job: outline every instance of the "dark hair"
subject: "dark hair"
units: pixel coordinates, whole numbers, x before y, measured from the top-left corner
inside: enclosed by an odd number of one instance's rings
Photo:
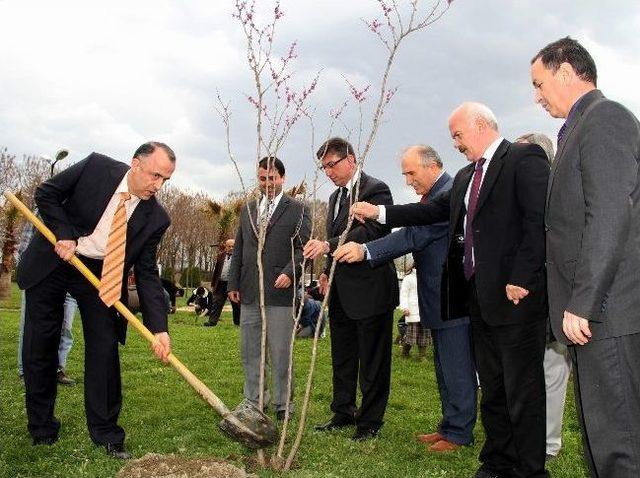
[[[354,150],[352,145],[346,140],[342,138],[338,137],[334,137],[327,140],[318,150],[316,154],[317,158],[321,161],[327,154],[334,154],[339,156],[343,158],[349,155],[349,154],[354,155]]]
[[[590,82],[597,87],[597,71],[595,63],[588,51],[577,41],[569,37],[565,37],[547,45],[531,60],[531,65],[540,58],[545,68],[550,69],[555,73],[563,62],[569,63],[576,73],[578,77],[585,81]]]
[[[266,156],[261,159],[258,164],[258,167],[268,170],[274,168],[276,169],[281,176],[285,176],[285,167],[281,160],[274,156]]]
[[[135,158],[140,159],[147,156],[151,154],[158,148],[163,149],[171,162],[175,163],[176,159],[175,153],[173,151],[169,146],[161,142],[151,141],[146,143],[145,143],[138,147],[133,156]]]

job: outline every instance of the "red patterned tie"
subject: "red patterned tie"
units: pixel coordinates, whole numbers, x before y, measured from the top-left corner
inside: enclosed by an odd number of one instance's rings
[[[481,157],[476,164],[468,201],[464,241],[464,254],[463,265],[465,278],[468,280],[474,275],[473,244],[473,229],[472,225],[478,200],[479,192],[483,174],[483,165],[486,159]]]

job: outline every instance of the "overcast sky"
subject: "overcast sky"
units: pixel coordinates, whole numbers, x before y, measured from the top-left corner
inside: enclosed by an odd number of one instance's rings
[[[218,199],[240,186],[227,155],[222,124],[214,109],[217,89],[232,104],[232,146],[245,178],[253,177],[256,139],[252,111],[243,94],[253,94],[244,41],[239,24],[232,18],[233,0],[175,2],[156,0],[64,1],[0,0],[0,144],[15,154],[52,154],[63,146],[71,151],[70,163],[97,151],[127,162],[138,145],[153,138],[173,146],[179,161],[172,183],[183,188],[205,191]],[[447,128],[447,116],[461,101],[474,100],[488,104],[497,115],[502,134],[510,140],[525,132],[540,131],[554,137],[561,124],[534,103],[529,74],[529,60],[540,48],[552,41],[569,34],[588,48],[597,63],[600,89],[640,115],[640,4],[637,0],[581,1],[539,0],[455,0],[447,13],[434,25],[407,38],[392,71],[391,85],[399,88],[388,110],[365,170],[389,182],[397,202],[413,201],[414,193],[404,185],[398,166],[398,153],[409,144],[426,143],[438,149],[450,174],[466,164],[462,155],[453,149]],[[349,97],[344,76],[360,87],[370,83],[375,92],[386,59],[384,50],[359,19],[380,17],[376,0],[284,0],[277,48],[283,55],[290,42],[297,41],[296,81],[307,82],[321,69],[319,86],[309,104],[314,109],[316,147],[328,132],[328,112]],[[312,175],[310,125],[300,121],[280,155],[286,165],[288,185]],[[350,128],[357,131],[355,108],[351,105],[345,116]],[[333,188],[326,183],[319,196],[326,198]],[[272,5],[269,0],[258,0],[259,5]],[[374,102],[372,92],[364,106]]]

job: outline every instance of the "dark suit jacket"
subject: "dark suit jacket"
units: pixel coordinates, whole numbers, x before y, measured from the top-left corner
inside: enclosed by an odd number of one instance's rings
[[[545,250],[543,221],[544,209],[544,196],[550,168],[544,152],[538,145],[508,143],[505,139],[498,147],[486,171],[480,191],[473,223],[474,238],[475,280],[482,317],[490,325],[505,325],[535,319],[543,319],[547,316],[546,286],[544,270]],[[463,239],[463,220],[466,214],[464,199],[475,165],[471,164],[457,172],[452,188],[426,204],[413,204],[387,207],[386,217],[389,227],[429,224],[449,220],[449,250],[443,278],[443,319],[457,318],[468,315],[468,282],[464,279],[462,264],[464,246]],[[516,306],[506,299],[506,284],[518,285],[530,291],[529,295]]]
[[[413,226],[400,229],[384,237],[366,244],[371,257],[370,263],[375,266],[408,253],[412,252],[416,268],[418,288],[418,300],[420,312],[420,322],[424,327],[432,329],[440,329],[460,325],[469,321],[465,318],[443,321],[441,317],[441,285],[443,266],[447,258],[449,222],[445,221],[436,224],[421,226]],[[440,194],[451,189],[453,178],[445,172],[432,187],[427,196],[428,201],[432,200]]]
[[[302,202],[283,194],[269,221],[266,231],[263,254],[265,305],[272,306],[292,306],[295,283],[300,278],[302,259],[302,250],[310,235],[310,217],[307,209]],[[227,291],[240,291],[242,304],[259,304],[259,281],[257,259],[258,238],[251,224],[250,213],[257,231],[259,231],[259,225],[256,218],[258,202],[252,199],[242,210],[239,227],[237,231],[227,287]],[[287,289],[276,289],[274,285],[276,278],[282,273],[287,274],[294,284]]]
[[[398,281],[393,261],[389,261],[372,268],[365,262],[348,264],[338,263],[335,270],[333,287],[337,287],[341,306],[348,316],[353,319],[367,318],[382,314],[395,308],[399,301]],[[360,186],[358,200],[378,204],[389,205],[393,203],[391,192],[385,183],[361,172]],[[334,221],[333,213],[339,190],[335,190],[329,198],[326,232],[331,253],[336,249],[340,235],[346,227],[348,220],[348,207],[344,207]],[[391,231],[388,226],[369,221],[363,224],[354,220],[348,233],[345,242],[353,241],[361,244],[387,235]],[[329,254],[325,270],[328,275],[332,260]],[[351,190],[351,198],[355,191]]]
[[[213,272],[211,282],[211,291],[215,291],[217,287],[225,260],[226,256],[226,252],[224,250],[217,255],[216,261]]]
[[[593,90],[584,96],[569,119],[553,165],[547,193],[546,228],[550,315],[553,332],[558,340],[568,343],[561,326],[565,309],[588,320],[594,339],[614,337],[640,332],[638,316],[640,309],[640,181],[638,176],[640,157],[640,126],[633,114],[621,105],[605,98],[599,90]]]
[[[35,200],[43,220],[59,240],[76,240],[93,232],[115,190],[130,166],[97,153],[93,153],[88,157],[69,167],[42,184],[36,189]],[[139,203],[128,222],[122,297],[126,297],[127,275],[131,267],[135,265],[135,275],[144,323],[149,330],[154,333],[167,331],[166,301],[156,265],[157,247],[162,236],[170,224],[169,216],[154,197]],[[50,243],[40,233],[36,233],[21,258],[17,272],[18,285],[23,289],[28,289],[42,281],[57,267],[63,263]]]

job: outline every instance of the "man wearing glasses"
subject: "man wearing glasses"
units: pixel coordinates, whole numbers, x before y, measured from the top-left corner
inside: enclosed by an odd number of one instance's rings
[[[389,395],[393,312],[398,303],[398,286],[394,264],[390,261],[373,268],[366,263],[337,263],[329,303],[333,381],[333,400],[331,406],[334,416],[326,423],[315,428],[320,431],[328,431],[353,425],[357,427],[353,440],[360,441],[375,437],[383,423],[383,418]],[[362,172],[357,164],[352,145],[342,138],[331,138],[320,147],[317,156],[326,175],[339,188],[330,195],[326,225],[327,241],[311,240],[305,245],[304,256],[310,260],[327,254],[325,270],[319,279],[321,293],[326,293],[332,260],[330,254],[336,249],[340,234],[347,228],[350,204],[357,200],[390,206],[393,202],[391,192],[385,183]],[[346,241],[364,243],[388,235],[390,227],[373,222],[359,223],[354,220],[348,231]],[[356,392],[359,377],[362,402],[360,408],[356,408]]]
[[[85,409],[89,433],[93,442],[104,447],[110,456],[122,459],[130,457],[124,448],[125,432],[117,423],[122,403],[118,341],[124,344],[125,322],[117,317],[113,305],[126,289],[126,275],[133,265],[145,326],[155,335],[154,353],[165,362],[171,350],[167,326],[166,301],[156,265],[157,246],[170,223],[169,216],[154,196],[175,170],[175,154],[166,144],[151,141],[137,148],[130,166],[95,152],[41,184],[34,195],[43,220],[59,239],[54,249],[42,235],[36,233],[21,258],[17,273],[18,285],[26,292],[26,309],[23,358],[28,426],[34,445],[50,445],[57,441],[61,422],[54,416],[56,390],[57,352],[63,318],[63,305],[67,291],[75,298],[80,309],[85,341]],[[99,292],[67,262],[76,254],[102,282]]]

